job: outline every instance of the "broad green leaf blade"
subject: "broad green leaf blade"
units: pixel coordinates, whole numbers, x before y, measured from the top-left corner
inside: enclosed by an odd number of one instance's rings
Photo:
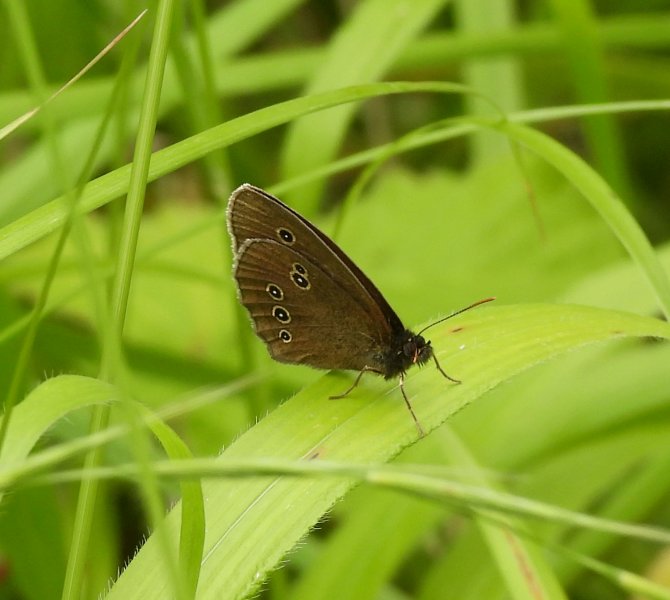
[[[407,559],[424,537],[446,517],[446,508],[428,500],[370,487],[361,487],[348,496],[343,507],[338,507],[338,527],[316,548],[310,549],[313,555],[300,577],[291,588],[288,596],[293,600],[326,600],[339,597],[354,600],[377,598],[402,562]],[[395,464],[399,466],[410,464],[444,464],[448,460],[441,448],[441,441],[433,435],[401,454]],[[364,548],[366,552],[351,552],[355,548]]]
[[[461,385],[450,384],[432,368],[411,371],[405,384],[417,415],[429,432],[490,389],[531,366],[588,344],[632,336],[670,338],[670,325],[663,321],[621,312],[571,305],[527,305],[502,307],[484,307],[462,315],[431,330],[432,343],[445,370],[464,381]],[[198,598],[243,598],[255,590],[267,574],[351,486],[352,482],[344,479],[312,480],[260,477],[255,479],[211,482],[205,485],[207,532]],[[329,374],[308,387],[249,430],[223,453],[222,459],[273,457],[314,460],[323,459],[370,463],[388,461],[419,436],[396,388],[371,376],[349,397],[333,402],[326,398],[345,389],[352,379],[344,374]],[[111,589],[108,598],[164,598],[169,588],[155,540],[150,539]],[[178,525],[176,512],[168,521],[175,536]]]
[[[338,511],[337,527],[324,542],[311,549],[309,565],[288,596],[293,600],[326,600],[337,597],[360,600],[377,597],[402,563],[415,553],[421,554],[427,539],[431,539],[440,523],[444,524],[451,513],[451,505],[446,506],[420,498],[367,487],[354,491],[345,502],[345,511]],[[495,559],[500,576],[506,581],[511,598],[535,600],[540,588],[545,599],[563,600],[564,596],[555,576],[538,547],[517,532],[525,530],[522,520],[495,512],[493,520],[478,517],[480,511],[474,511],[474,518],[486,538],[489,552]],[[450,429],[442,427],[439,436],[430,436],[401,454],[394,464],[441,465],[444,473],[446,465],[453,465],[456,478],[465,473],[468,481],[484,487],[495,488],[496,484],[484,476],[480,466],[475,464]],[[351,548],[365,548],[365,552],[352,552]],[[451,589],[447,584],[441,589]]]

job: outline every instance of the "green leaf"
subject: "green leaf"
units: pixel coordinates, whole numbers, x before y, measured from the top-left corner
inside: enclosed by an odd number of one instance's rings
[[[626,313],[579,306],[531,305],[500,307],[484,307],[431,329],[432,343],[444,368],[464,381],[460,386],[445,381],[435,369],[412,370],[405,385],[415,410],[425,429],[429,432],[495,386],[527,368],[584,345],[631,336],[652,336],[670,338],[670,325],[662,321]],[[345,479],[296,480],[288,478],[260,477],[244,480],[210,482],[205,485],[207,528],[204,562],[200,579],[199,598],[218,598],[225,589],[226,598],[243,598],[257,588],[267,574],[353,484]],[[345,390],[351,380],[342,374],[327,374],[270,414],[223,452],[222,460],[261,457],[342,461],[370,463],[388,461],[419,437],[396,387],[371,376],[345,400],[329,401],[328,396]],[[163,598],[170,588],[155,540],[149,540],[112,588],[108,598]],[[171,528],[178,527],[177,513],[168,518]]]

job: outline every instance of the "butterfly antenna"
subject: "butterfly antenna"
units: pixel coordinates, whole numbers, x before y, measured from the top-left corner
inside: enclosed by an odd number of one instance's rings
[[[495,297],[490,297],[478,301],[454,312],[449,315],[434,322],[430,324],[421,330],[417,335],[420,335],[427,330],[432,327],[464,312],[465,312],[482,304],[490,302],[496,299]]]

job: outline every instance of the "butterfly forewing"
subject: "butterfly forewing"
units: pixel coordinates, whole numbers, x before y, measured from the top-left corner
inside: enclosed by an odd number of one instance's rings
[[[368,304],[367,311],[377,320],[386,323],[389,337],[394,333],[405,330],[402,323],[388,303],[370,280],[337,245],[313,225],[278,199],[262,190],[245,183],[231,194],[228,211],[228,221],[235,253],[239,250],[246,241],[252,239],[263,239],[274,240],[298,253],[321,267],[337,284],[351,295]]]
[[[361,370],[377,363],[382,348],[389,344],[387,327],[370,317],[367,304],[352,296],[327,273],[304,255],[276,241],[259,239],[249,239],[239,248],[235,266],[235,277],[238,283],[241,301],[250,314],[257,334],[265,341],[273,358],[285,362],[306,364],[317,368]],[[318,352],[324,340],[328,340],[328,353]]]

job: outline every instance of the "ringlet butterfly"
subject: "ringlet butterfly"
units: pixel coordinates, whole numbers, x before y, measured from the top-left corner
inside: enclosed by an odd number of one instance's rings
[[[265,342],[271,357],[281,362],[303,364],[317,368],[359,371],[353,384],[344,393],[330,398],[343,398],[357,386],[364,372],[371,371],[389,379],[397,376],[404,400],[421,435],[423,430],[412,408],[404,388],[405,371],[415,364],[422,365],[432,359],[440,373],[452,382],[461,382],[446,374],[438,362],[430,342],[421,335],[426,328],[417,334],[407,329],[373,283],[333,241],[307,220],[275,197],[255,186],[243,184],[230,195],[227,212],[228,228],[233,242],[234,274],[241,302],[250,314],[256,334]],[[458,311],[430,325],[434,325],[494,298],[487,298]]]

